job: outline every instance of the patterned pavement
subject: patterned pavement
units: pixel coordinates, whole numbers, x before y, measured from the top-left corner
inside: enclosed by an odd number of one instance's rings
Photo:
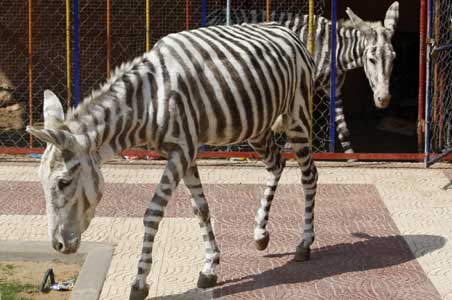
[[[169,205],[157,238],[154,264],[149,280],[151,287],[150,299],[365,299],[452,299],[452,245],[448,242],[452,236],[452,189],[444,189],[452,178],[452,169],[424,169],[403,165],[396,167],[342,167],[322,166],[320,172],[315,224],[317,235],[310,262],[296,263],[291,261],[294,249],[300,238],[303,226],[302,193],[299,170],[294,167],[286,167],[270,216],[271,241],[268,249],[262,252],[255,251],[252,238],[254,216],[265,180],[265,170],[252,164],[243,166],[201,166],[200,171],[213,218],[214,228],[221,251],[221,263],[219,269],[220,286],[204,292],[195,288],[198,273],[203,261],[203,249],[197,221],[193,218],[188,193],[180,186]],[[97,212],[97,216],[83,238],[92,241],[107,241],[116,245],[112,263],[100,299],[127,299],[129,287],[134,273],[143,233],[141,217],[162,171],[162,166],[158,164],[138,166],[108,165],[104,168],[107,185],[106,192]],[[0,166],[0,239],[18,239],[47,240],[47,234],[44,203],[41,188],[36,176],[37,165],[30,163],[5,163]]]

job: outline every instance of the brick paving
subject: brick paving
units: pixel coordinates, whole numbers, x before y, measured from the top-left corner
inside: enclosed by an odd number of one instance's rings
[[[152,296],[162,300],[185,299],[343,299],[452,299],[452,292],[446,278],[451,278],[452,252],[447,237],[452,236],[448,221],[452,219],[452,200],[449,192],[437,188],[448,182],[447,176],[452,175],[451,170],[407,170],[399,169],[375,170],[360,168],[339,169],[331,168],[320,168],[320,183],[317,200],[315,225],[317,237],[313,249],[311,261],[303,263],[291,262],[293,251],[301,236],[303,215],[302,190],[296,168],[288,168],[276,195],[270,218],[271,241],[268,250],[259,252],[254,249],[252,237],[254,215],[264,188],[258,182],[265,173],[252,168],[224,167],[204,167],[200,170],[213,218],[215,232],[222,252],[219,273],[220,285],[211,291],[203,292],[195,289],[196,276],[202,264],[202,247],[196,222],[193,217],[187,191],[181,186],[168,206],[164,226],[158,237],[156,259],[150,279]],[[122,166],[108,166],[106,193],[97,211],[98,223],[92,224],[85,238],[89,240],[108,240],[118,244],[101,299],[126,299],[128,285],[133,273],[141,239],[140,220],[161,171],[161,166],[136,166],[129,168]],[[34,217],[45,214],[44,203],[41,187],[35,176],[36,166],[13,164],[3,167],[4,171],[11,170],[11,180],[0,174],[0,236],[46,239],[45,218]],[[35,235],[19,228],[4,230],[36,218],[40,234]],[[114,224],[124,232],[131,232],[127,238],[113,231],[109,224]],[[137,176],[136,183],[132,183],[130,172],[141,172],[149,177]],[[7,217],[2,224],[1,215],[19,215]],[[234,175],[240,172],[244,174],[239,178]],[[134,241],[119,244],[130,238]]]
[[[271,243],[263,257],[253,249],[249,232],[233,228],[239,225],[252,229],[252,217],[256,204],[240,198],[240,194],[254,193],[253,198],[259,197],[260,189],[246,186],[239,187],[238,197],[227,197],[230,189],[225,189],[223,200],[229,198],[228,207],[241,207],[237,210],[216,210],[217,214],[221,211],[221,217],[217,221],[216,231],[220,239],[220,246],[223,251],[220,275],[224,285],[214,290],[214,296],[223,299],[401,299],[440,299],[439,295],[411,253],[409,248],[397,229],[374,187],[369,185],[320,185],[317,201],[315,226],[317,237],[313,249],[311,262],[299,263],[291,261],[294,247],[299,241],[302,228],[302,210],[300,206],[301,187],[297,185],[283,185],[279,191],[270,219]],[[411,236],[415,239],[442,239],[438,236]]]
[[[444,170],[444,172],[448,178],[452,181],[452,170]]]

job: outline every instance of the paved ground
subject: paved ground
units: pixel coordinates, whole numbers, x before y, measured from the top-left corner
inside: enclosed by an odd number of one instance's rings
[[[155,260],[149,282],[151,286],[150,299],[170,300],[175,299],[370,299],[452,299],[452,226],[452,188],[445,189],[452,179],[452,168],[426,170],[409,165],[340,167],[324,165],[320,168],[319,187],[315,219],[317,238],[313,248],[311,262],[295,263],[290,260],[302,233],[302,193],[299,169],[290,166],[286,169],[276,196],[270,219],[271,242],[267,251],[259,252],[254,249],[252,235],[254,214],[263,190],[265,175],[263,168],[252,165],[240,166],[205,166],[199,168],[212,212],[215,232],[222,252],[219,273],[220,286],[204,292],[195,288],[198,273],[203,261],[203,249],[197,222],[193,217],[187,192],[181,185],[170,203],[156,241]],[[97,211],[97,216],[84,236],[84,240],[111,242],[116,245],[114,254],[101,299],[127,299],[141,245],[143,231],[141,217],[162,171],[162,166],[157,164],[140,166],[107,165],[104,169],[107,185],[107,191]],[[47,240],[47,233],[44,202],[40,184],[37,180],[37,164],[23,163],[1,163],[0,168],[0,239]]]

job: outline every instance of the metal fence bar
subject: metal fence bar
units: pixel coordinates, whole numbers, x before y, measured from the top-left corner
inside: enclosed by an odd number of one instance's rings
[[[452,153],[452,146],[447,148],[446,148],[443,153],[440,154],[431,158],[431,154],[428,160],[426,162],[426,167],[430,167],[431,166],[437,162],[443,159],[450,160],[452,160],[452,157],[450,157],[450,153]]]
[[[452,48],[452,44],[450,44],[448,45],[440,46],[435,48],[432,53],[433,56],[437,55],[439,52],[447,50],[451,50]]]
[[[67,106],[71,108],[72,101],[72,97],[71,76],[71,32],[71,11],[70,0],[66,0],[66,71],[67,99]]]
[[[188,30],[190,29],[190,0],[186,0],[185,3],[185,29]]]
[[[79,15],[78,0],[73,0],[73,15],[74,13],[73,22],[73,47],[74,47],[73,51],[74,73],[74,94],[73,105],[76,106],[79,104],[80,100],[80,62],[79,57],[80,53],[79,46]]]
[[[308,50],[313,57],[315,53],[314,32],[314,0],[309,0],[308,15]],[[314,108],[314,93],[311,93],[309,101],[310,121],[309,141],[310,149],[312,149],[313,145],[313,130]]]
[[[421,153],[340,153],[313,153],[313,158],[317,160],[347,160],[354,159],[370,161],[423,161],[425,156]],[[233,157],[256,158],[260,158],[256,152],[235,152],[213,151],[199,152],[197,158],[229,158]],[[12,154],[16,155],[21,154],[42,154],[45,150],[42,148],[20,148],[2,147],[0,150],[0,154]],[[127,156],[146,156],[154,158],[161,158],[158,153],[145,150],[127,150],[121,154]],[[294,153],[283,152],[282,157],[289,159],[294,159],[295,157]],[[452,153],[440,158],[446,160],[452,160]]]
[[[424,160],[424,154],[420,153],[327,153],[313,153],[313,158],[317,160],[345,160],[356,159],[362,161],[415,161],[420,162]],[[204,152],[199,152],[197,158],[232,158],[237,157],[253,159],[260,156],[255,152],[231,151],[206,151]],[[152,151],[140,150],[128,150],[123,152],[123,155],[130,156],[148,156],[154,158],[163,158],[157,153]],[[295,159],[295,154],[292,152],[281,152],[282,156],[287,159]],[[452,159],[452,154],[442,157],[442,159]]]
[[[207,13],[207,0],[202,0],[201,3],[201,27],[206,27],[207,19],[206,21]]]
[[[33,63],[32,56],[33,52],[32,33],[32,9],[33,5],[32,4],[32,0],[29,0],[28,3],[28,61],[28,71],[29,99],[29,125],[32,126],[33,124],[33,96],[32,92],[33,82],[33,76],[32,69]],[[29,134],[29,147],[33,149],[33,138],[31,134]]]
[[[313,55],[315,50],[314,35],[314,0],[309,0],[308,17],[309,22],[308,27],[308,49],[311,54],[312,55]]]
[[[433,0],[429,0],[428,5],[428,23],[427,21],[428,26],[427,30],[429,39],[429,43],[427,45],[427,55],[426,53],[427,61],[426,83],[427,95],[425,109],[425,134],[424,143],[425,163],[427,167],[430,154],[430,108],[432,96],[431,86],[430,79],[432,71],[431,58],[431,52],[432,44],[431,46],[433,35]]]
[[[226,25],[230,25],[230,21],[231,5],[231,0],[227,0],[226,3]]]
[[[336,59],[337,37],[336,33],[337,27],[337,5],[336,0],[331,0],[331,53],[331,72],[330,95],[330,131],[329,133],[330,135],[329,152],[334,152],[335,148],[335,123],[336,89],[336,74],[337,68]]]
[[[439,67],[437,63],[436,64],[434,59],[433,59],[432,64],[434,69],[432,74],[433,78],[433,86],[434,90],[432,97],[432,102],[431,102],[433,115],[430,120],[433,124],[437,124],[437,115],[438,93],[436,92],[438,89],[438,71]],[[435,46],[436,48],[436,44],[439,40],[439,5],[438,0],[434,0],[434,19],[433,17],[434,24],[434,32],[433,41],[435,41]],[[434,52],[434,48],[432,51],[432,59],[433,57],[434,58],[433,54]]]
[[[425,105],[426,91],[426,57],[427,53],[426,49],[427,23],[427,0],[420,0],[420,39],[419,74],[419,83],[418,106],[418,122],[417,126],[418,144],[418,152],[422,153],[423,141],[423,131],[426,129],[423,129],[425,115],[425,111],[424,109]]]
[[[269,22],[270,20],[270,8],[271,8],[270,4],[270,0],[266,0],[266,22]]]
[[[108,78],[110,77],[111,69],[111,9],[110,0],[106,0],[106,74],[107,72],[106,77]]]
[[[149,52],[150,50],[150,0],[146,0],[146,52]],[[207,0],[203,0],[205,1]]]

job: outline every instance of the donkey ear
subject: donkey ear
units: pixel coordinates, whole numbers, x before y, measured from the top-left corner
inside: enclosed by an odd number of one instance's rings
[[[367,36],[371,36],[373,34],[373,30],[371,26],[366,22],[364,21],[359,17],[348,7],[346,8],[346,12],[349,17],[349,18],[355,27],[357,29],[361,32]]]
[[[391,35],[393,35],[395,31],[398,22],[399,16],[399,4],[396,0],[389,8],[386,13],[384,24],[385,28],[391,32]]]
[[[31,126],[27,126],[26,131],[35,137],[44,142],[48,144],[52,144],[61,150],[69,150],[73,151],[73,150],[77,149],[78,144],[74,136],[70,132],[62,130],[46,129],[39,129]]]
[[[44,129],[55,129],[64,122],[64,113],[62,105],[58,98],[53,92],[49,90],[44,90],[44,106],[43,110],[44,116]]]

